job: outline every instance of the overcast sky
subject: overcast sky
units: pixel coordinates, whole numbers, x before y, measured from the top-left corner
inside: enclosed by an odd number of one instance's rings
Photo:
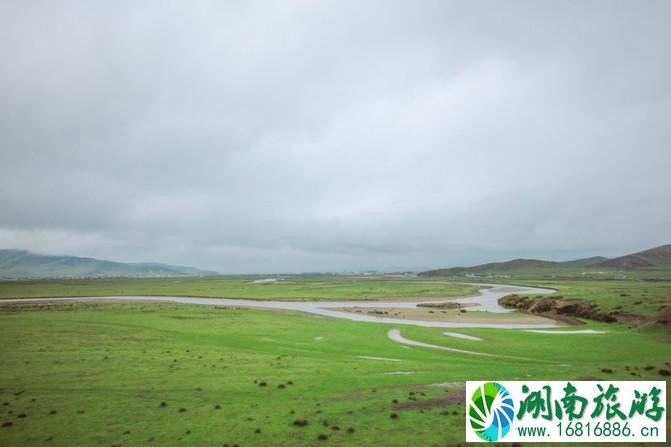
[[[588,255],[618,255],[671,242],[671,1],[312,1],[5,1],[0,2],[0,248],[24,248],[44,253],[85,255],[124,261],[157,261],[197,266],[229,273],[415,268],[463,265],[524,256],[561,260]]]

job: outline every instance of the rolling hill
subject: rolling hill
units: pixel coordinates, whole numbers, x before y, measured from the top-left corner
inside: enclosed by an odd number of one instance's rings
[[[8,249],[0,249],[0,279],[31,279],[54,278],[101,278],[124,277],[142,278],[153,277],[170,277],[205,276],[217,275],[219,273],[190,267],[175,266],[157,263],[125,263],[102,260],[92,258],[69,256],[55,256],[35,254],[24,250]]]
[[[603,261],[597,264],[598,267],[608,267],[620,270],[632,270],[644,268],[671,268],[671,244],[667,244],[662,246],[650,249],[616,258]]]
[[[420,276],[429,276],[474,275],[501,275],[524,272],[531,272],[546,273],[567,271],[578,268],[589,271],[603,269],[617,271],[625,270],[629,271],[636,270],[671,270],[671,244],[670,244],[611,259],[599,256],[561,262],[530,259],[516,259],[509,261],[483,264],[469,267],[442,268],[419,273]]]
[[[437,276],[456,275],[472,273],[504,273],[523,270],[538,269],[549,269],[561,267],[561,264],[556,262],[530,259],[516,259],[509,261],[483,264],[470,267],[458,267],[434,270],[418,273],[422,276]]]
[[[601,256],[593,256],[595,257],[583,258],[575,260],[560,262],[561,265],[568,267],[579,267],[592,266],[609,260],[608,258]]]

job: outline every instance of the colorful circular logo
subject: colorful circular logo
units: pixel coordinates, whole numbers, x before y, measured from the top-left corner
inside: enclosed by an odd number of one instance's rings
[[[471,427],[478,436],[485,441],[494,442],[503,438],[510,430],[513,421],[514,411],[514,403],[507,389],[498,383],[492,382],[487,382],[482,385],[474,392],[469,404],[468,411],[468,416]]]

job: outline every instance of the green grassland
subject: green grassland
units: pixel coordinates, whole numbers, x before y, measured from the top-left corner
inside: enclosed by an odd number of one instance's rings
[[[484,282],[496,284],[513,284],[526,286],[551,288],[557,290],[555,294],[529,295],[531,299],[558,296],[568,300],[583,300],[597,305],[598,309],[606,313],[613,312],[624,314],[639,315],[645,317],[654,317],[662,310],[671,305],[671,281],[651,279],[633,279],[629,280],[615,279],[597,279],[581,277],[563,278],[553,276],[542,280],[546,276],[528,272],[516,278],[475,278],[463,276],[436,277],[432,279],[461,282]]]
[[[605,335],[557,336],[510,330],[472,329],[460,331],[486,339],[486,343],[445,337],[439,329],[360,323],[285,312],[273,312],[162,304],[97,305],[87,304],[15,306],[0,307],[0,423],[13,423],[0,429],[0,445],[25,446],[121,445],[125,446],[170,445],[287,445],[438,446],[464,444],[463,390],[461,381],[485,379],[499,380],[660,379],[659,368],[669,369],[671,336],[657,325],[631,328],[622,325],[587,323],[587,327],[608,331]],[[390,328],[399,328],[406,337],[434,344],[486,352],[502,356],[489,358],[400,345],[385,337]],[[295,419],[307,419],[307,427],[292,425]],[[398,360],[369,360],[358,356],[372,356]],[[402,371],[415,374],[387,374]]]
[[[577,281],[573,280],[557,281],[545,281],[517,281],[518,284],[550,287],[559,291],[553,295],[560,295],[566,299],[580,299],[597,304],[600,309],[606,312],[618,312],[646,316],[653,316],[666,307],[671,304],[671,282],[663,281],[601,281],[587,280]]]
[[[56,297],[61,296],[128,296],[132,295],[185,296],[285,300],[391,300],[412,297],[447,297],[477,294],[478,286],[440,283],[441,278],[358,278],[338,276],[288,277],[275,283],[253,283],[254,277],[171,278],[153,279],[97,279],[14,281],[0,282],[0,298]],[[559,291],[555,294],[567,299],[581,299],[597,304],[601,310],[652,317],[671,302],[671,281],[647,280],[543,279],[531,275],[527,278],[510,279],[502,278],[475,279],[461,276],[445,278],[453,281],[505,283],[554,288]]]
[[[8,281],[0,282],[0,298],[26,298],[33,297],[142,295],[183,296],[284,300],[368,300],[397,299],[409,297],[448,297],[475,294],[480,287],[467,285],[431,283],[418,280],[382,279],[378,278],[372,279],[331,276],[306,277],[291,277],[275,283],[252,283],[255,278],[217,277],[206,278],[116,279],[105,280],[99,279],[19,281]]]
[[[515,279],[487,278],[485,282],[494,283],[513,284],[526,286],[551,288],[557,290],[555,294],[529,295],[531,299],[559,296],[567,300],[583,300],[597,305],[598,309],[604,312],[615,312],[653,318],[661,311],[671,305],[671,281],[659,280],[621,280],[567,279],[539,279],[532,275],[530,279]],[[452,281],[473,282],[473,278],[453,276],[441,279]]]
[[[660,324],[650,323],[634,326],[586,321],[582,329],[598,329],[607,333],[584,335],[553,335],[501,329],[461,329],[457,331],[483,338],[482,342],[445,337],[441,329],[346,321],[297,313],[165,304],[40,304],[0,307],[0,446],[54,445],[157,446],[187,445],[292,446],[333,445],[440,446],[464,444],[463,382],[467,380],[669,380],[658,371],[671,369],[671,333]],[[301,277],[270,284],[252,284],[249,278],[233,278],[8,282],[0,284],[0,296],[183,295],[286,299],[383,299],[416,296],[450,296],[473,292],[477,287],[428,283],[421,279],[372,279],[337,277]],[[604,307],[652,315],[669,300],[671,283],[663,281],[556,281],[522,280],[513,282],[557,288],[563,297],[587,299]],[[427,343],[498,355],[485,357],[401,345],[386,338],[388,329],[400,329],[405,337]],[[305,427],[292,424],[296,419],[309,421]],[[388,360],[362,359],[364,355]]]

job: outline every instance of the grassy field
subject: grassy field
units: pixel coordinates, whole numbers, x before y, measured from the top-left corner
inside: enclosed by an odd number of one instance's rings
[[[671,304],[671,282],[665,281],[592,281],[522,281],[517,283],[521,284],[550,287],[558,290],[557,294],[567,299],[581,299],[597,304],[601,310],[608,312],[613,311],[619,311],[623,313],[647,316],[654,316],[665,307]]]
[[[0,445],[126,445],[316,445],[321,434],[328,437],[322,444],[403,446],[408,445],[455,445],[464,441],[462,381],[484,379],[660,379],[658,369],[669,368],[671,336],[657,328],[631,329],[618,325],[588,324],[589,328],[606,329],[606,334],[566,338],[511,330],[475,329],[460,331],[487,339],[488,343],[447,338],[437,329],[401,327],[405,336],[430,343],[504,355],[499,358],[486,358],[400,345],[387,339],[386,333],[393,325],[359,323],[290,313],[226,309],[181,305],[74,305],[0,307],[0,403],[0,422],[13,424],[0,428]],[[295,419],[307,419],[307,427],[293,425]],[[383,357],[391,360],[370,360],[359,356]],[[401,371],[414,374],[389,374]]]
[[[617,312],[652,317],[671,304],[671,281],[636,280],[561,280],[519,279],[515,280],[505,279],[487,279],[486,282],[524,285],[538,287],[546,287],[556,289],[557,293],[550,295],[529,296],[533,298],[560,296],[568,300],[578,299],[596,304],[601,311],[608,312]],[[448,280],[457,281],[473,281],[473,278],[452,277]]]
[[[331,276],[303,277],[290,277],[275,283],[253,283],[254,278],[226,277],[175,279],[52,280],[0,282],[0,299],[7,298],[48,297],[62,296],[161,295],[284,300],[390,300],[417,297],[448,297],[475,294],[480,287],[460,284],[430,283],[441,278],[358,278]],[[515,280],[486,278],[480,281],[551,287],[559,290],[557,294],[567,299],[581,299],[595,303],[605,312],[615,311],[652,317],[671,302],[671,281],[560,279],[519,279]],[[451,277],[455,281],[473,281],[473,278]]]
[[[653,317],[666,307],[671,305],[671,281],[656,279],[598,279],[582,277],[562,278],[553,275],[544,280],[545,275],[529,272],[516,278],[475,278],[463,276],[433,277],[427,277],[423,279],[463,282],[482,282],[498,284],[512,284],[537,287],[544,287],[556,289],[557,293],[550,295],[529,296],[533,298],[560,296],[568,300],[578,299],[596,304],[602,312],[618,312],[624,314],[640,315],[646,317]]]
[[[468,295],[476,293],[479,287],[455,284],[439,284],[416,280],[351,278],[345,277],[291,277],[275,283],[254,283],[252,278],[239,278],[214,277],[210,278],[166,279],[63,280],[11,281],[0,282],[0,298],[29,298],[27,297],[142,295],[185,296],[285,300],[370,300],[397,299],[409,297],[447,297]]]
[[[44,304],[0,307],[0,446],[91,445],[119,446],[224,445],[232,446],[283,445],[442,446],[464,444],[463,387],[464,380],[588,380],[592,379],[649,380],[669,379],[658,372],[671,369],[671,333],[660,325],[651,323],[635,327],[586,321],[582,329],[599,329],[605,334],[561,336],[500,329],[461,329],[457,331],[483,338],[482,342],[445,337],[440,329],[353,322],[292,313],[163,304]],[[323,277],[299,279],[277,284],[251,284],[247,278],[177,280],[60,281],[1,284],[1,296],[160,294],[301,299],[366,299],[415,296],[450,296],[471,292],[473,288],[411,281]],[[556,287],[565,298],[584,298],[614,309],[618,305],[651,315],[669,299],[668,282],[616,281],[564,281],[529,283]],[[489,358],[401,345],[386,338],[389,329],[400,329],[405,337],[427,343],[499,355]],[[295,420],[307,420],[306,426],[294,425]]]

